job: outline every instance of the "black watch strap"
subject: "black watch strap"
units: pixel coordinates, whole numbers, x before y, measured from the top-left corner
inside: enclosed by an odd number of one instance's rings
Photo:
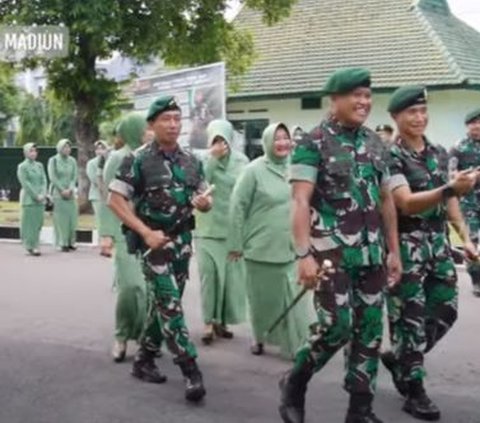
[[[446,200],[447,200],[455,196],[456,195],[455,191],[451,186],[447,185],[447,186],[443,188],[442,195],[443,199]]]
[[[308,250],[300,251],[296,251],[296,253],[295,255],[297,260],[299,259],[303,259],[311,255],[311,252],[309,248]]]

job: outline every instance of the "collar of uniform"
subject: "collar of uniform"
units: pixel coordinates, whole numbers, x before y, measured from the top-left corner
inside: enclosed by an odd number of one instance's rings
[[[165,151],[156,141],[151,143],[151,150],[156,154],[161,155],[166,159],[170,160],[175,161],[179,156],[184,154],[183,150],[181,148],[177,143],[177,145],[176,149],[171,151]]]
[[[365,129],[363,126],[357,127],[347,127],[341,124],[338,120],[334,115],[329,115],[326,121],[327,125],[327,129],[334,135],[345,135],[352,138],[364,133]]]
[[[411,155],[418,156],[424,155],[429,152],[433,150],[436,150],[435,146],[424,136],[423,135],[424,144],[425,142],[425,147],[422,151],[418,152],[409,147],[409,146],[405,140],[398,135],[395,141],[395,144]]]

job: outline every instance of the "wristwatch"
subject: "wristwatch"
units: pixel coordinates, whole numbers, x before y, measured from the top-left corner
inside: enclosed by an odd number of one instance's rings
[[[310,247],[296,247],[295,250],[296,259],[302,259],[307,257],[311,254]]]
[[[449,185],[448,185],[444,187],[442,191],[442,198],[445,200],[447,200],[455,196],[456,196],[455,190]]]

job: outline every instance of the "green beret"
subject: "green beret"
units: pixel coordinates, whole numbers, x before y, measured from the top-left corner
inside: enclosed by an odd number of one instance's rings
[[[380,124],[382,125],[378,125],[375,130],[376,132],[380,132],[381,131],[393,133],[394,131],[392,127],[390,125],[386,124]]]
[[[427,92],[426,87],[422,86],[405,86],[397,89],[393,94],[390,100],[388,107],[388,111],[391,113],[398,113],[412,106],[426,104],[427,102]]]
[[[160,114],[167,111],[176,110],[181,110],[174,97],[172,96],[163,96],[156,99],[150,106],[146,117],[147,121],[152,121]]]
[[[371,85],[371,78],[370,73],[367,69],[359,68],[347,68],[345,69],[339,69],[330,76],[323,88],[323,92],[327,94],[346,94],[360,87],[364,87],[369,88]]]
[[[465,124],[468,124],[474,121],[475,120],[480,118],[480,108],[476,109],[477,110],[472,111],[466,115],[465,120]]]

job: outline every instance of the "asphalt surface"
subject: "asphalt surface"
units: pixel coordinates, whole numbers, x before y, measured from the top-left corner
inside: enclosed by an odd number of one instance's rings
[[[273,350],[263,357],[250,356],[248,349],[250,340],[247,325],[235,328],[236,338],[231,341],[220,341],[209,347],[200,346],[201,327],[198,277],[192,264],[192,277],[185,295],[188,322],[195,342],[199,345],[200,361],[208,392],[206,400],[200,407],[185,404],[180,374],[167,353],[157,362],[169,377],[168,384],[158,386],[141,383],[129,376],[134,345],[129,346],[130,358],[127,363],[113,364],[109,355],[112,339],[114,295],[112,288],[111,262],[99,256],[92,248],[82,248],[76,253],[61,254],[48,247],[41,258],[26,257],[18,244],[0,244],[0,423],[125,423],[129,422],[262,423],[280,422],[277,412],[278,396],[277,380],[291,364],[279,358]],[[442,421],[448,423],[480,423],[480,300],[471,296],[468,276],[460,271],[460,317],[455,327],[446,338],[427,358],[429,393],[443,411]],[[340,423],[344,421],[347,398],[341,387],[343,379],[343,356],[340,352],[311,383],[307,399],[307,422]],[[385,369],[381,369],[375,409],[385,423],[405,423],[415,421],[401,411],[402,401],[394,390]]]

